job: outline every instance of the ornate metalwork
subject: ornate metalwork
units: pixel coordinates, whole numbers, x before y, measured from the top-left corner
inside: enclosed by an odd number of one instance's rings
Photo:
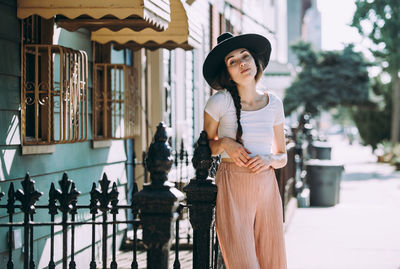
[[[92,215],[92,223],[93,221],[92,228],[92,237],[91,256],[90,269],[96,269],[97,267],[95,253],[96,240],[95,225],[94,223],[96,219],[96,215],[98,212],[97,206],[98,200],[98,192],[96,188],[96,184],[97,183],[93,182],[91,191],[90,192],[90,203],[89,208]]]
[[[163,186],[165,181],[169,178],[167,176],[172,166],[173,160],[171,154],[171,150],[167,142],[168,138],[164,124],[160,123],[157,128],[154,138],[154,140],[151,144],[145,161],[146,167],[150,174],[151,182],[152,186]]]
[[[9,222],[12,223],[13,221],[13,215],[15,212],[15,200],[16,202],[14,187],[13,183],[11,183],[9,189],[8,194],[8,198],[6,208],[7,208],[7,212],[9,215]],[[13,259],[12,254],[12,244],[11,246],[12,239],[12,235],[13,227],[9,225],[8,244],[9,258],[7,264],[7,269],[13,269],[14,267]],[[0,196],[3,196],[3,193],[1,193]]]
[[[210,233],[211,227],[214,217],[214,209],[216,201],[217,187],[211,179],[207,179],[210,167],[212,163],[211,152],[209,145],[207,133],[203,130],[196,144],[194,154],[192,161],[193,165],[196,170],[196,177],[184,188],[184,192],[186,192],[189,211],[190,222],[193,228],[193,262],[194,268],[210,268]]]
[[[24,190],[18,189],[15,193],[15,198],[21,202],[21,211],[24,212],[24,245],[25,251],[24,260],[24,264],[28,265],[29,263],[30,268],[35,268],[35,264],[33,260],[33,226],[30,226],[30,220],[34,221],[33,220],[33,214],[36,214],[35,207],[36,203],[39,199],[42,193],[35,190],[34,185],[35,182],[31,179],[28,173],[27,173],[24,179],[21,184]]]
[[[210,150],[207,134],[205,131],[202,131],[198,140],[195,146],[195,149],[192,161],[193,166],[196,170],[196,179],[201,180],[206,180],[208,176],[210,167],[211,167],[213,161],[211,157],[211,148]]]
[[[36,190],[35,191],[34,185],[35,181],[34,181],[30,178],[29,173],[27,173],[24,179],[21,183],[23,190],[19,189],[15,192],[15,198],[21,202],[21,210],[26,214],[33,214],[36,212],[35,209],[35,205],[38,200],[43,193]]]
[[[175,225],[175,258],[173,266],[174,269],[180,269],[181,267],[181,265],[179,259],[179,218],[177,218]],[[181,214],[183,209],[185,206],[181,203],[177,209],[178,216],[179,215]]]
[[[113,214],[113,218],[114,222],[116,221],[115,217],[118,212],[117,203],[118,205],[118,198],[119,192],[117,191],[117,187],[115,181],[112,186],[111,191],[109,191],[109,186],[111,182],[108,178],[104,172],[102,179],[99,181],[100,185],[100,190],[95,189],[97,188],[92,188],[91,195],[91,212],[98,212],[94,210],[94,205],[100,204],[96,207],[102,212],[103,219],[102,226],[103,226],[102,243],[102,254],[103,268],[106,269],[107,267],[107,239],[108,235],[107,224],[107,213],[109,210]],[[112,269],[117,267],[115,256],[115,241],[116,227],[113,223],[114,236],[113,234],[113,260],[111,264]]]
[[[7,208],[7,212],[9,215],[13,215],[15,212],[15,201],[16,201],[14,188],[14,184],[11,182],[8,193]]]
[[[151,184],[144,186],[143,190],[134,195],[134,200],[140,210],[140,214],[143,230],[143,240],[144,244],[147,249],[147,268],[152,269],[168,269],[168,255],[171,243],[173,232],[173,223],[177,217],[177,210],[179,203],[183,198],[183,194],[166,182],[168,173],[171,168],[173,160],[172,160],[170,148],[167,142],[167,137],[164,124],[160,123],[157,128],[157,131],[151,144],[146,159],[146,167],[150,172]]]
[[[63,238],[63,266],[67,267],[68,251],[68,228],[67,221],[69,212],[73,217],[76,213],[76,208],[77,198],[80,194],[80,192],[76,190],[75,185],[72,180],[69,179],[67,174],[63,173],[62,179],[58,182],[61,189],[61,191],[55,188],[52,182],[49,195],[49,209],[51,215],[53,216],[57,209],[55,206],[56,201],[58,201],[59,205],[58,209],[62,212]],[[71,269],[75,268],[74,253],[74,224],[71,227],[71,260],[69,264],[69,268]],[[50,265],[53,266],[53,264]]]
[[[57,200],[56,196],[57,191],[55,187],[53,182],[50,187],[49,194],[49,206],[48,204],[49,209],[49,213],[51,216],[51,221],[53,224],[56,215],[58,214],[57,206],[56,202]],[[55,269],[54,252],[54,225],[50,225],[50,258],[49,263],[48,265],[49,269]]]
[[[97,188],[92,188],[91,195],[91,201],[98,201],[100,205],[96,207],[101,210],[104,214],[105,213],[111,209],[113,207],[109,204],[114,204],[114,205],[118,203],[118,194],[115,181],[113,184],[111,191],[108,191],[111,182],[108,178],[106,174],[107,173],[104,173],[101,180],[99,181],[100,185],[100,190],[96,189]]]
[[[80,192],[76,190],[75,185],[72,180],[69,179],[67,174],[63,173],[62,179],[59,181],[59,185],[61,189],[61,191],[54,188],[54,184],[52,182],[50,192],[53,188],[52,198],[55,200],[58,200],[59,204],[60,204],[59,209],[64,213],[69,213],[73,210],[77,210],[74,207],[75,204],[76,206],[77,198],[80,194]]]
[[[95,139],[116,139],[131,138],[138,134],[139,129],[137,125],[139,114],[139,105],[140,99],[138,89],[138,85],[137,72],[135,68],[124,64],[118,64],[96,63],[94,66],[93,109],[93,131]]]
[[[131,269],[138,269],[137,254],[137,232],[139,225],[139,221],[138,217],[139,212],[136,203],[134,203],[134,198],[133,200],[134,195],[138,192],[138,187],[135,181],[134,183],[132,193],[131,207],[132,213],[134,220],[133,226],[134,232],[133,247],[132,251],[133,253],[133,257],[131,265]]]
[[[24,46],[21,91],[21,104],[22,116],[21,125],[22,135],[24,144],[46,144],[80,142],[87,140],[88,124],[88,97],[87,99],[88,88],[87,84],[88,80],[88,62],[86,53],[55,45],[46,45],[26,44]]]
[[[28,174],[22,182],[22,189],[14,191],[14,184],[11,182],[8,192],[8,199],[6,204],[0,204],[0,210],[7,209],[9,221],[0,223],[0,227],[8,227],[8,256],[7,269],[14,269],[12,237],[14,227],[24,227],[24,263],[23,268],[27,268],[34,269],[36,266],[33,254],[38,251],[34,249],[33,238],[33,227],[40,226],[46,226],[50,228],[50,254],[48,268],[55,268],[55,262],[54,258],[55,250],[55,226],[61,226],[61,230],[63,234],[63,244],[57,250],[63,252],[62,267],[72,269],[76,268],[74,257],[76,253],[74,248],[75,240],[75,225],[92,225],[92,259],[88,267],[96,269],[95,255],[96,241],[95,236],[97,228],[100,225],[103,231],[102,238],[103,243],[103,268],[117,268],[116,253],[117,249],[116,240],[118,223],[132,223],[132,220],[117,220],[116,217],[120,209],[127,210],[134,210],[135,221],[134,219],[135,238],[137,238],[137,232],[140,222],[137,218],[137,208],[133,202],[129,204],[123,205],[119,205],[117,184],[114,182],[112,186],[105,173],[100,181],[100,189],[96,189],[96,185],[94,182],[91,192],[91,200],[89,205],[78,205],[78,197],[80,192],[76,190],[74,182],[64,173],[61,180],[59,182],[60,190],[56,189],[54,182],[50,185],[48,205],[36,205],[42,193],[35,189],[35,183]],[[107,252],[104,251],[107,247],[107,231],[111,225],[113,229],[112,240],[112,260],[110,266],[104,263],[104,257],[107,258]],[[51,218],[51,222],[43,222],[33,221],[37,210],[46,210]],[[89,210],[92,215],[91,221],[76,221],[75,216],[79,210],[83,210],[82,212]],[[24,214],[24,222],[14,222],[13,217],[19,208]],[[55,216],[61,212],[62,214],[62,219],[59,223],[55,221]],[[109,212],[113,215],[112,221],[108,221],[106,216]],[[136,252],[132,265],[137,267]],[[96,221],[99,215],[103,217],[103,222]],[[0,202],[5,193],[0,193]],[[137,186],[134,187],[134,193],[137,193]],[[21,205],[15,204],[17,200],[21,202]],[[67,239],[70,233],[70,243]],[[67,258],[71,259],[67,265]],[[71,248],[70,252],[68,249],[69,245]],[[71,216],[69,221],[67,216]],[[66,256],[67,252],[70,257]]]

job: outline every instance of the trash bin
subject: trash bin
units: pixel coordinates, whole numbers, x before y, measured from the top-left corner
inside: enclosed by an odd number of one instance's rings
[[[333,206],[339,203],[340,197],[340,184],[344,168],[343,164],[329,160],[320,160],[312,159],[306,162],[306,181],[309,187],[310,191],[310,206]]]
[[[328,142],[314,141],[311,145],[311,159],[330,160],[331,160],[331,151],[332,147],[331,146]]]

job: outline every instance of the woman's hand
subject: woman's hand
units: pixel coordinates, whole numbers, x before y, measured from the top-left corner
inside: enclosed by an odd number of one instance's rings
[[[256,156],[250,159],[246,164],[246,165],[253,173],[257,174],[270,168],[271,166],[271,161],[269,158],[261,157],[260,155],[256,155]]]
[[[287,162],[287,154],[285,153],[282,153],[278,154],[271,154],[261,155],[263,156],[258,155],[250,159],[246,164],[247,167],[257,174],[270,168],[272,168],[277,169],[285,166]]]
[[[234,162],[237,165],[241,167],[246,167],[246,163],[251,159],[249,155],[247,155],[252,153],[244,147],[244,146],[232,139],[227,137],[225,137],[221,139],[221,144],[223,148],[225,151]]]

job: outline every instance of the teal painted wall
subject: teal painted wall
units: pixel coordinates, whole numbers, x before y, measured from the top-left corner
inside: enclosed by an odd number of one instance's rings
[[[47,204],[49,188],[52,181],[59,188],[58,182],[62,176],[63,172],[67,172],[70,178],[74,180],[76,187],[82,194],[78,198],[78,204],[89,204],[89,192],[92,186],[92,182],[98,182],[105,171],[111,181],[116,181],[119,187],[121,203],[126,203],[125,196],[127,180],[125,163],[127,159],[125,140],[113,141],[110,147],[96,149],[92,148],[91,133],[92,49],[90,39],[90,32],[82,29],[72,33],[65,30],[55,31],[58,38],[58,44],[75,49],[85,50],[89,58],[89,139],[81,143],[62,144],[56,145],[55,153],[39,155],[21,155],[20,118],[20,72],[21,68],[20,23],[16,16],[17,0],[0,0],[0,139],[0,191],[7,193],[11,181],[16,189],[22,188],[20,183],[28,170],[36,185],[36,189],[44,193],[37,204]],[[35,228],[35,259],[39,269],[47,265],[49,253],[49,227]],[[79,239],[75,247],[80,254],[76,257],[78,264],[78,268],[87,268],[90,261],[90,249],[91,241],[88,227],[78,227],[76,232]],[[6,264],[8,255],[6,245],[7,228],[0,228],[0,269]],[[22,248],[13,251],[16,268],[21,268],[23,259]],[[47,210],[39,210],[34,220],[41,221],[49,221]],[[8,218],[5,210],[0,208],[0,222],[7,222]],[[90,217],[89,211],[79,213],[78,218],[84,221]],[[22,220],[23,214],[15,214],[15,220]],[[1,199],[0,204],[5,204],[7,200],[7,195]],[[120,225],[120,236],[126,227],[125,225]],[[125,212],[121,212],[118,218],[124,218]],[[61,236],[57,235],[57,243],[61,243]],[[57,251],[57,258],[60,259],[61,251]],[[24,229],[19,228],[22,235]]]

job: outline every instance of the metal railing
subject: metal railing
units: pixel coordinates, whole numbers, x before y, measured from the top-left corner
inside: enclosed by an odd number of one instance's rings
[[[295,160],[296,156],[295,143],[291,142],[286,145],[287,151],[287,163],[285,167],[275,170],[276,177],[277,179],[283,207],[283,216],[285,222],[286,210],[287,206],[291,198],[296,197],[295,191],[296,169],[296,165]]]
[[[50,243],[47,268],[54,268],[59,264],[65,269],[72,269],[77,268],[75,257],[77,241],[76,231],[84,226],[91,226],[91,237],[79,237],[79,246],[85,243],[90,247],[91,259],[86,268],[118,268],[118,263],[116,255],[118,248],[116,237],[119,230],[118,225],[132,223],[134,228],[134,237],[131,268],[138,268],[137,253],[138,229],[142,229],[142,241],[147,251],[147,268],[155,268],[159,269],[168,268],[168,255],[173,237],[175,237],[175,257],[174,268],[180,268],[179,255],[179,215],[184,207],[188,207],[194,236],[193,241],[194,258],[193,263],[197,268],[208,268],[211,261],[210,252],[210,237],[213,227],[213,220],[216,195],[216,187],[212,180],[207,179],[209,167],[212,162],[207,136],[203,134],[199,140],[193,159],[196,175],[184,189],[187,194],[187,204],[182,203],[184,196],[180,191],[166,183],[169,170],[173,162],[164,126],[160,124],[148,152],[146,160],[146,167],[150,173],[151,183],[147,185],[139,192],[134,187],[133,198],[130,204],[119,204],[120,196],[116,183],[111,183],[105,173],[98,184],[93,183],[90,193],[90,202],[86,204],[77,202],[81,192],[76,187],[74,182],[64,173],[59,183],[59,189],[52,183],[48,191],[48,203],[39,203],[43,193],[36,189],[35,183],[28,173],[21,183],[22,189],[15,190],[14,183],[10,183],[6,203],[0,203],[0,210],[6,210],[8,217],[8,222],[0,223],[0,227],[8,228],[8,254],[7,269],[20,268],[20,264],[15,264],[13,258],[13,231],[18,227],[23,227],[23,269],[33,269],[37,267],[37,254],[39,250],[35,248],[34,239],[35,230],[39,227],[49,228],[47,236]],[[131,210],[134,216],[134,220],[128,220],[125,213],[123,220],[118,218],[120,212]],[[62,237],[61,248],[55,244],[56,237]],[[98,245],[101,249],[101,262],[96,258]],[[24,216],[22,221],[15,221],[15,217],[20,214]],[[58,260],[54,256],[62,250],[62,258]],[[112,258],[108,265],[109,250]],[[97,233],[97,229],[101,229],[101,237]],[[0,193],[0,200],[4,197],[4,193]],[[35,218],[40,215],[40,222]],[[174,224],[176,233],[173,233]]]
[[[15,268],[12,254],[13,230],[17,227],[23,227],[24,264],[22,268],[31,269],[36,268],[36,264],[34,253],[38,251],[34,249],[34,232],[35,228],[42,226],[49,228],[50,249],[49,257],[48,268],[55,268],[56,264],[55,256],[55,252],[61,249],[55,246],[55,241],[56,235],[55,230],[56,226],[61,228],[62,246],[62,268],[76,268],[75,257],[75,247],[77,240],[75,233],[76,229],[83,226],[92,226],[91,239],[88,245],[91,245],[91,260],[87,267],[93,269],[97,268],[96,255],[96,245],[99,243],[96,237],[96,227],[101,227],[102,231],[101,243],[102,253],[102,268],[108,268],[107,264],[108,250],[108,226],[112,226],[112,261],[109,268],[117,268],[116,259],[117,244],[116,246],[117,224],[134,223],[136,228],[138,224],[138,220],[131,221],[125,220],[121,221],[117,220],[117,216],[120,210],[132,210],[133,205],[122,205],[118,204],[118,199],[119,193],[115,182],[110,186],[110,182],[105,173],[99,183],[99,189],[94,182],[90,194],[90,204],[78,204],[78,198],[80,193],[76,188],[74,182],[64,173],[59,183],[60,190],[52,182],[48,195],[49,199],[47,204],[37,204],[43,193],[35,189],[35,181],[27,174],[21,184],[23,188],[16,190],[11,182],[8,192],[7,204],[0,204],[0,209],[7,209],[8,219],[8,223],[0,223],[0,227],[8,227],[8,250],[9,254],[7,264],[7,269]],[[35,221],[34,219],[38,212],[36,211],[41,211],[42,215],[47,210],[50,219],[46,221]],[[15,222],[13,217],[21,212],[24,214],[23,222]],[[91,215],[91,219],[76,220],[76,216],[81,214]],[[56,218],[57,214],[61,214],[61,218]],[[82,238],[79,238],[79,243],[83,242]],[[18,200],[21,204],[15,204]],[[112,220],[107,219],[110,215]]]

